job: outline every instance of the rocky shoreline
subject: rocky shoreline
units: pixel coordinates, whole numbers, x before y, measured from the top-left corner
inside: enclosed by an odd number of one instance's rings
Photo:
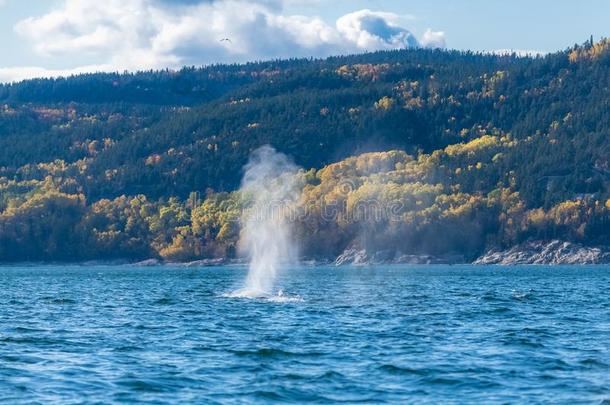
[[[240,259],[214,258],[210,259],[205,259],[197,260],[189,262],[166,262],[155,258],[150,259],[131,264],[132,266],[141,267],[171,266],[184,267],[188,268],[193,267],[214,267],[228,265],[243,265],[247,263],[244,260]]]
[[[459,254],[432,255],[422,254],[406,254],[399,251],[380,251],[370,252],[364,249],[356,248],[349,248],[334,259],[326,258],[305,259],[301,261],[301,265],[310,266],[330,265],[338,267],[351,266],[401,265],[435,265],[450,264],[499,265],[503,266],[516,265],[585,265],[610,264],[610,247],[593,247],[575,243],[558,240],[544,241],[529,241],[505,250],[492,249],[473,261]],[[195,267],[212,267],[228,265],[239,266],[248,264],[245,260],[223,258],[205,259],[188,262],[165,262],[159,259],[154,258],[131,264],[130,265],[138,267],[173,266],[190,268]],[[88,262],[83,264],[108,264],[112,266],[113,262],[106,263]],[[127,261],[118,261],[114,264],[129,264]]]
[[[529,241],[505,250],[492,249],[474,261],[468,260],[463,256],[458,254],[449,254],[440,256],[404,254],[400,252],[384,251],[370,253],[363,249],[348,248],[332,262],[336,267],[349,265],[356,266],[394,264],[411,264],[415,265],[430,264],[464,264],[471,263],[477,265],[583,265],[610,264],[610,247],[593,247],[559,240],[539,241]]]
[[[348,248],[331,263],[335,266],[342,266],[351,265],[355,266],[376,265],[403,264],[421,265],[430,264],[463,264],[468,262],[463,255],[455,254],[450,254],[439,256],[420,254],[405,254],[401,252],[387,251],[379,251],[371,253],[363,249]]]
[[[473,262],[473,264],[480,265],[522,265],[526,264],[549,265],[579,265],[610,264],[610,249],[607,247],[590,247],[579,244],[557,240],[551,241],[532,241],[526,242],[506,250],[491,250]]]

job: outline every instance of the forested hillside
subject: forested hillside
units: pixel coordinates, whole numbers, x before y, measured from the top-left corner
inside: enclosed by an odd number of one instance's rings
[[[422,49],[375,53],[318,60],[292,60],[129,74],[95,74],[59,79],[34,80],[0,86],[0,261],[72,260],[163,257],[171,261],[235,255],[240,211],[248,206],[248,197],[236,192],[249,153],[267,143],[290,156],[301,168],[301,206],[309,208],[296,225],[304,257],[331,257],[355,242],[372,249],[389,248],[408,253],[459,253],[471,258],[491,246],[508,246],[530,238],[559,238],[591,244],[610,244],[610,41],[605,40],[537,58]],[[392,218],[358,216],[361,206],[373,200],[382,207],[392,207]],[[328,204],[339,208],[332,221],[320,213]]]

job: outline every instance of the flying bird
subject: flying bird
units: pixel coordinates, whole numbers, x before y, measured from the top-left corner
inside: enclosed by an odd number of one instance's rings
[[[227,42],[232,43],[232,41],[228,38],[223,38],[219,41],[222,42]]]

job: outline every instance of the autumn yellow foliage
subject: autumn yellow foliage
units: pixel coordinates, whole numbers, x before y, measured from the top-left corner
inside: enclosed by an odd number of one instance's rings
[[[600,41],[596,43],[594,43],[587,47],[580,47],[571,51],[568,56],[571,63],[575,63],[583,59],[595,59],[599,57],[605,53],[610,49],[610,39],[605,38]]]

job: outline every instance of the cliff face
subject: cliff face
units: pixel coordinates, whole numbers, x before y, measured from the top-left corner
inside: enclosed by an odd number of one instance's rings
[[[488,265],[492,264],[503,265],[535,264],[546,265],[565,265],[606,264],[610,263],[610,249],[601,247],[588,247],[578,244],[556,240],[551,241],[530,241],[516,246],[504,251],[492,250],[488,252],[475,261],[474,264],[483,265]]]

